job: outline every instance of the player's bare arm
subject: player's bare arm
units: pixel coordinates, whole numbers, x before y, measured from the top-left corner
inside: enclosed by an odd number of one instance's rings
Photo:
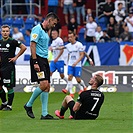
[[[14,62],[18,59],[17,58],[21,56],[27,48],[25,48],[27,47],[23,44],[20,45],[20,50],[17,55],[13,58],[9,58],[9,62]]]
[[[75,112],[79,110],[81,105],[79,102],[76,102],[73,108],[74,113]]]

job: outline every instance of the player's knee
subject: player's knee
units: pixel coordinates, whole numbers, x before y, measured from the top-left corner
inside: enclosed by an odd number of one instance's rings
[[[48,81],[41,81],[40,84],[40,88],[42,91],[49,92],[50,87],[50,83],[49,85]]]
[[[80,78],[76,78],[76,80],[79,84],[81,81],[81,79]]]
[[[66,102],[68,103],[74,99],[69,95],[68,94],[65,98]]]

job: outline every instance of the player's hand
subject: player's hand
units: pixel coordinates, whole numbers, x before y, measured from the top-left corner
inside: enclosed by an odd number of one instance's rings
[[[54,61],[56,63],[58,61],[57,57]]]
[[[34,68],[38,73],[40,70],[40,68],[38,64],[34,64]]]
[[[17,57],[13,57],[15,58],[8,58],[9,62],[15,62],[17,59]]]
[[[77,64],[78,63],[75,63],[71,66],[75,67]]]

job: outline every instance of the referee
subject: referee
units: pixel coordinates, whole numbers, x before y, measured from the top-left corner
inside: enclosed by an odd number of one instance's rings
[[[42,110],[41,119],[42,120],[50,119],[54,119],[54,117],[49,114],[47,109],[49,92],[50,86],[50,70],[48,60],[48,47],[50,38],[47,32],[53,27],[56,25],[59,20],[55,13],[50,13],[46,15],[45,19],[42,23],[37,25],[32,29],[31,36],[30,46],[31,50],[31,58],[30,62],[31,70],[31,81],[34,82],[38,82],[39,84],[39,85],[34,91],[28,102],[24,105],[24,107],[28,116],[31,118],[35,118],[34,114],[32,110],[32,106],[34,102],[39,95],[41,95]]]

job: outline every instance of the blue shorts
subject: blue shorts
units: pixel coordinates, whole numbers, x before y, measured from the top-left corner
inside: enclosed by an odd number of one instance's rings
[[[64,61],[57,61],[56,63],[53,61],[51,61],[50,64],[50,72],[55,72],[56,70],[60,73],[64,73]]]
[[[68,14],[68,11],[71,15],[72,14],[74,13],[73,6],[72,4],[68,5],[64,5],[63,12],[64,14]]]
[[[68,66],[68,75],[73,75],[75,77],[81,77],[82,68],[80,67],[76,67]]]

